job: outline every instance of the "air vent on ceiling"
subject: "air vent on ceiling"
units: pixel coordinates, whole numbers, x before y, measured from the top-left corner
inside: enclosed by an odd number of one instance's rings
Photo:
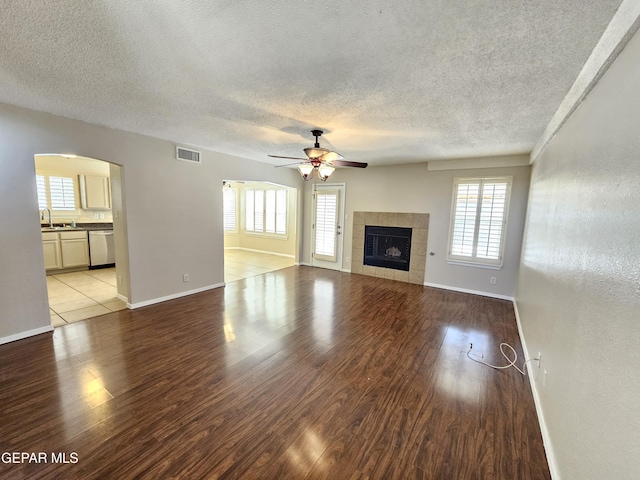
[[[176,146],[176,157],[178,160],[182,160],[191,162],[196,163],[200,163],[200,152],[182,147]]]

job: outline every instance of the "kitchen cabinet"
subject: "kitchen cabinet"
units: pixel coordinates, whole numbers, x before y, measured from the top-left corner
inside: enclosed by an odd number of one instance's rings
[[[45,266],[46,270],[58,269],[62,268],[61,254],[60,247],[60,243],[57,232],[43,232],[42,237]]]
[[[81,206],[84,209],[91,209],[106,210],[111,209],[111,201],[109,177],[89,175],[79,175]]]
[[[85,267],[89,265],[89,258],[88,237],[86,231],[70,231],[66,232],[43,232],[42,237],[45,266],[46,271],[52,270],[79,267]]]
[[[71,232],[61,232],[58,234],[60,237],[60,246],[62,261],[62,268],[67,268],[85,266],[89,266],[89,258],[88,239],[86,231],[73,231]]]

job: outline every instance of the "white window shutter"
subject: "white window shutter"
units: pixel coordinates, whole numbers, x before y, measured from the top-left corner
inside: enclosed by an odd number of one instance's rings
[[[56,176],[49,176],[49,190],[51,202],[51,210],[76,211],[75,191],[73,178]]]
[[[255,231],[254,218],[254,190],[247,190],[245,193],[245,229],[248,231]]]
[[[255,202],[254,209],[254,230],[257,232],[264,232],[264,190],[255,190],[254,193]]]
[[[496,260],[500,259],[501,253],[501,242],[505,217],[507,185],[506,183],[493,183],[483,183],[483,191],[478,230],[477,253],[477,257]]]
[[[275,233],[278,234],[285,235],[287,232],[287,190],[277,190],[276,195],[275,229]]]
[[[276,235],[286,235],[287,231],[287,191],[283,189],[266,188],[268,189],[255,189],[246,191],[246,215],[245,230],[257,234]]]
[[[39,210],[43,210],[49,207],[48,206],[46,191],[46,179],[44,175],[36,174],[37,194],[38,200]]]
[[[237,216],[236,203],[236,191],[232,189],[226,189],[223,194],[223,229],[226,231],[237,231],[237,227],[236,220]]]
[[[265,231],[272,234],[275,233],[276,228],[275,224],[276,206],[276,190],[266,190],[265,194]]]
[[[497,266],[502,265],[502,258],[509,192],[511,183],[511,177],[494,178],[458,179],[454,180],[454,192],[448,256],[449,260]]]
[[[455,200],[454,219],[451,247],[450,251],[452,255],[471,257],[473,253],[477,207],[478,202],[479,182],[473,183],[462,183],[458,184]]]
[[[335,262],[337,258],[337,227],[338,191],[316,191],[316,198],[315,238],[315,257],[324,260]]]

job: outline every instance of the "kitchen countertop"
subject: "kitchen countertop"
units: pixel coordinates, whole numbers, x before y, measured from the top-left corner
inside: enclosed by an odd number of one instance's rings
[[[44,232],[76,231],[86,231],[109,230],[113,229],[113,223],[83,223],[81,224],[77,224],[75,228],[67,224],[54,224],[53,228],[46,226],[41,225],[41,231]]]

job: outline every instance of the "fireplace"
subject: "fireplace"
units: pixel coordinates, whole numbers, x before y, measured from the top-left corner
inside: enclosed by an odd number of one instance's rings
[[[425,271],[427,259],[427,243],[429,223],[429,214],[425,213],[395,212],[369,212],[353,211],[353,219],[351,273],[364,275],[421,285],[425,283]],[[375,265],[365,264],[365,250],[367,243],[365,239],[365,228],[368,226],[399,228],[411,230],[410,245],[410,259],[407,254],[408,270],[402,270]],[[392,258],[398,259],[396,250],[389,250],[397,256]],[[401,252],[404,250],[398,245],[394,246]],[[380,239],[378,239],[378,247],[380,247]],[[386,249],[393,246],[384,248],[386,255]]]
[[[404,271],[410,271],[410,261],[412,228],[379,226],[373,226],[365,225],[364,254],[363,264],[366,265],[387,268]]]

